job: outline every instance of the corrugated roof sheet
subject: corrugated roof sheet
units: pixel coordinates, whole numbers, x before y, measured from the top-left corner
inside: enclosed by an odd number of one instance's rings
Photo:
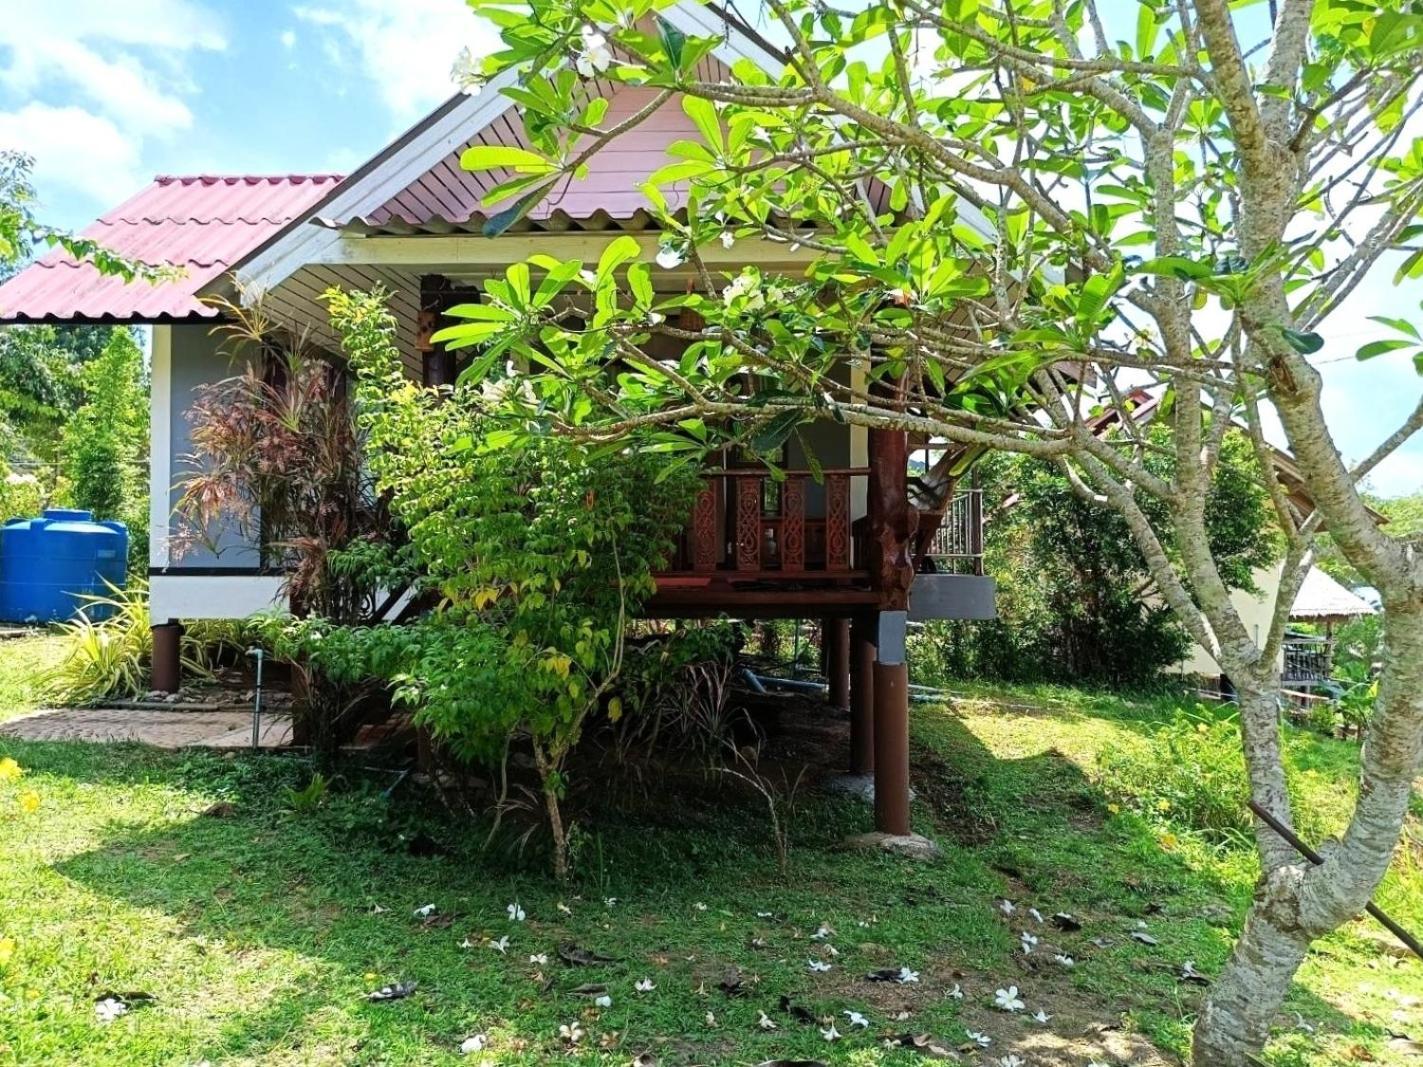
[[[1307,574],[1293,603],[1290,615],[1291,619],[1308,620],[1340,619],[1375,614],[1375,608],[1346,588],[1318,567],[1312,567]]]
[[[51,252],[0,286],[0,322],[159,322],[215,317],[216,312],[198,301],[194,294],[319,201],[342,179],[337,174],[262,176],[163,176],[88,227],[83,234],[119,256],[152,264],[168,264],[184,269],[182,279],[157,285],[102,275],[88,263],[79,263],[62,251]]]
[[[650,174],[669,161],[666,150],[673,141],[698,138],[696,127],[682,109],[680,97],[671,98],[634,129],[611,141],[589,160],[585,178],[565,180],[529,212],[520,229],[644,229],[652,222],[641,186]],[[480,144],[528,146],[518,115],[506,112],[399,192],[381,202],[363,205],[342,217],[320,219],[325,225],[371,233],[445,232],[482,227],[486,218],[512,203],[513,198],[486,206],[481,202],[486,192],[513,175],[507,171],[469,172],[460,167],[459,160],[465,148]],[[639,87],[620,87],[609,92],[610,105],[602,125],[611,128],[630,118],[656,98],[657,90]],[[678,207],[687,187],[681,182],[664,191],[672,207]]]

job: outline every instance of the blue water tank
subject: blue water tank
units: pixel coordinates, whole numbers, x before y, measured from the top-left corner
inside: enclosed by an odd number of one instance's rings
[[[38,519],[11,519],[0,530],[0,620],[11,622],[49,621],[69,618],[85,606],[84,595],[112,595],[105,581],[122,589],[125,581],[128,539],[126,527],[117,521],[95,522],[89,511],[49,509]],[[90,618],[105,618],[111,609],[90,609]]]

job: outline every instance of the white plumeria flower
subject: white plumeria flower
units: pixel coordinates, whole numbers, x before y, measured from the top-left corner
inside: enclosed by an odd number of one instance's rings
[[[612,1006],[612,1000],[611,996],[605,994],[596,997],[594,1001],[595,1006],[602,1008],[608,1008]]]
[[[488,1040],[486,1034],[475,1034],[461,1042],[460,1051],[462,1054],[469,1055],[482,1051],[487,1047]]]
[[[755,916],[759,919],[770,919],[774,917],[774,912],[766,911],[758,911]]]
[[[478,94],[482,81],[478,63],[467,45],[457,55],[451,70],[450,77],[460,91],[468,95]]]
[[[1024,930],[1020,935],[1020,940],[1021,946],[1025,954],[1031,954],[1039,939],[1034,935]]]
[[[531,954],[528,958],[530,964],[541,966],[547,965],[548,961],[548,956],[544,953]]]
[[[694,903],[693,909],[699,912],[704,912],[708,910],[708,906],[703,902],[699,901]]]
[[[842,1036],[836,1028],[833,1022],[829,1027],[820,1030],[821,1036],[828,1042],[832,1042],[840,1040]]]
[[[573,913],[571,908],[561,901],[556,904],[557,910],[562,913],[571,916]]]
[[[1075,965],[1075,959],[1069,955],[1058,954],[1054,956],[1054,961],[1066,968],[1073,968]]]
[[[849,1020],[851,1027],[865,1028],[869,1028],[869,1021],[862,1013],[851,1010],[846,1010],[841,1013]]]
[[[1015,985],[1011,985],[1005,989],[998,989],[995,993],[995,1005],[998,1009],[1015,1014],[1026,1006],[1020,998],[1018,989]]]
[[[710,1028],[716,1028],[717,1022],[715,1015],[712,1011],[707,1011],[705,1014],[705,1024]]]
[[[432,903],[415,908],[413,913],[415,917],[425,918],[435,913],[436,909],[436,905]]]
[[[964,994],[959,984],[955,983],[952,988],[948,993],[948,996],[954,999],[959,1000],[964,999]]]
[[[826,924],[822,923],[812,935],[810,935],[811,940],[824,940],[833,935],[833,930]]]
[[[570,1024],[561,1025],[559,1029],[560,1036],[569,1044],[576,1044],[583,1039],[584,1033],[580,1024],[576,1021]]]
[[[490,948],[502,954],[506,954],[509,943],[509,938],[506,934],[497,939],[490,939],[488,942]]]
[[[1011,916],[1016,910],[1016,906],[1010,901],[1005,898],[999,900],[998,905],[999,910],[1006,916]]]
[[[635,984],[635,990],[639,993],[644,993],[652,991],[656,988],[655,983],[649,978],[645,977],[638,980]]]
[[[526,913],[519,903],[515,902],[508,905],[506,909],[510,921],[515,922],[524,922],[526,918]]]
[[[100,1022],[104,1024],[111,1023],[128,1012],[128,1006],[121,1000],[111,997],[107,997],[95,1004],[95,1013]]]
[[[986,1047],[990,1045],[992,1040],[988,1035],[971,1030],[966,1030],[966,1035],[969,1040],[974,1042],[981,1047]]]
[[[667,270],[675,269],[685,261],[686,257],[684,251],[679,247],[673,244],[661,244],[655,259],[658,266]]]
[[[1049,1022],[1052,1017],[1040,1008],[1033,1016],[1035,1021],[1041,1024],[1045,1024]]]
[[[585,27],[582,31],[581,50],[575,62],[578,73],[585,78],[590,78],[607,70],[611,64],[613,56],[607,40],[602,34],[592,27]]]
[[[776,1023],[764,1011],[760,1011],[757,1023],[758,1027],[765,1031],[773,1031],[778,1028]]]
[[[470,949],[474,947],[474,943],[466,936],[457,946],[461,949]]]
[[[607,897],[604,902],[606,907],[611,908],[617,905],[619,899],[615,897]]]
[[[827,953],[832,957],[838,957],[839,951],[832,945],[827,943],[824,947]]]
[[[384,913],[388,910],[378,903],[373,905],[371,912],[373,914],[380,914]]]
[[[730,231],[725,231],[719,236],[724,249],[730,249],[733,245],[735,241],[735,235]]]
[[[1034,907],[1029,908],[1029,914],[1036,922],[1040,924],[1044,922],[1044,918],[1038,909]]]
[[[832,969],[832,965],[819,960],[811,959],[807,961],[807,966],[810,971],[818,973],[828,972]]]
[[[1010,1054],[1000,1058],[998,1062],[1003,1067],[1025,1067],[1023,1060],[1014,1054]]]
[[[918,972],[914,971],[907,967],[901,967],[898,976],[896,980],[901,984],[914,984],[919,982],[920,977]]]

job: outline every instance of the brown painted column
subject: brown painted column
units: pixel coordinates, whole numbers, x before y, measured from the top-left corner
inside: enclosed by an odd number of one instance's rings
[[[180,652],[182,628],[176,621],[152,626],[151,688],[155,691],[169,693],[177,692],[181,684],[181,663]]]
[[[876,661],[873,671],[874,701],[874,757],[875,779],[874,803],[876,831],[903,837],[910,833],[908,698],[908,672],[906,663],[889,664]]]
[[[828,690],[827,701],[830,706],[847,710],[850,706],[850,620],[846,618],[826,618],[822,624],[822,639],[825,650],[825,673],[828,680]]]
[[[856,616],[851,626],[849,669],[851,746],[850,774],[868,777],[874,773],[874,690],[873,686],[875,616]]]

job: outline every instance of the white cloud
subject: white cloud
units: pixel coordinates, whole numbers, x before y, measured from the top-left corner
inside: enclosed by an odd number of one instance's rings
[[[139,153],[137,145],[110,120],[77,107],[58,107],[32,102],[14,112],[0,112],[0,148],[9,147],[19,148],[36,158],[35,180],[41,188],[62,185],[78,190],[105,204],[113,199],[115,189],[136,189],[144,180],[138,171]]]
[[[448,70],[460,48],[467,46],[477,55],[489,52],[498,41],[494,29],[474,16],[463,0],[350,0],[339,8],[316,2],[294,8],[295,16],[317,29],[323,39],[323,46],[339,67],[349,70],[354,66],[376,86],[379,96],[397,118],[410,121],[454,93]]]
[[[295,47],[297,40],[297,36],[294,30],[290,29],[286,29],[281,33],[279,38],[281,43],[285,49],[290,50]]]
[[[0,86],[21,101],[17,109],[0,112],[0,147],[17,148],[36,157],[37,174],[45,186],[60,185],[86,193],[102,201],[110,200],[122,174],[125,186],[133,185],[145,139],[170,140],[193,126],[193,114],[185,98],[197,92],[184,66],[193,51],[221,51],[227,44],[220,20],[197,0],[10,0],[0,21]]]

